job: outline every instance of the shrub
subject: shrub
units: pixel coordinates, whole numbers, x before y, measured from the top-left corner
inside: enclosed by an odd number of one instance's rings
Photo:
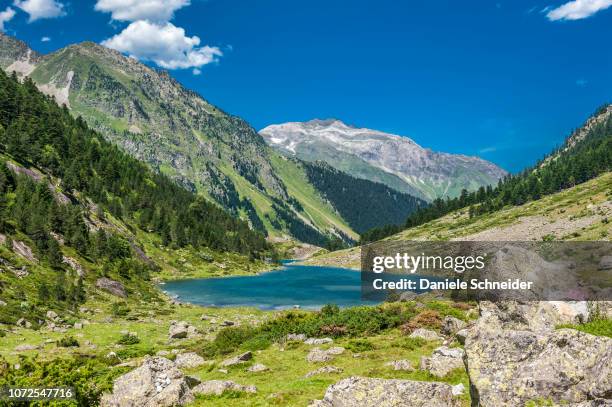
[[[427,328],[436,330],[440,329],[442,323],[442,319],[439,312],[432,310],[423,311],[413,318],[407,323],[402,325],[401,329],[404,334],[410,334],[415,330],[419,328]]]
[[[126,316],[130,311],[126,303],[120,302],[116,302],[112,304],[111,309],[112,315],[119,317]]]
[[[347,345],[347,348],[352,351],[355,352],[362,352],[374,350],[375,347],[374,347],[373,343],[365,339],[359,339],[355,340],[351,340]]]
[[[139,340],[138,336],[128,333],[122,336],[117,342],[117,344],[126,345],[131,345],[140,343],[140,338]]]
[[[78,347],[79,343],[77,339],[72,336],[67,336],[62,338],[57,342],[57,346],[62,347]]]
[[[399,345],[402,348],[411,351],[413,351],[420,348],[428,342],[422,338],[406,338],[400,342]]]

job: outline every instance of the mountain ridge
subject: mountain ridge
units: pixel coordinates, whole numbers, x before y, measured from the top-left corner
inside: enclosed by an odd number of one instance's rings
[[[472,190],[494,183],[508,173],[497,166],[478,157],[438,152],[422,147],[410,138],[377,130],[348,125],[337,119],[315,119],[305,122],[291,122],[268,126],[259,132],[270,145],[285,154],[296,156],[307,161],[324,161],[342,171],[351,173],[351,165],[355,170],[354,176],[384,183],[393,188],[430,200],[440,197],[453,197],[459,194],[462,189]],[[369,170],[361,169],[368,165]]]

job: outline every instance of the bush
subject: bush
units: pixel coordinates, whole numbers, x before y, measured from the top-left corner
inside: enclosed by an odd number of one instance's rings
[[[406,338],[399,343],[399,347],[411,351],[413,351],[420,348],[428,342],[422,338]]]
[[[79,347],[79,343],[77,339],[72,336],[67,336],[62,338],[57,342],[57,346],[62,347]]]
[[[0,388],[6,386],[29,387],[50,387],[69,386],[75,388],[76,397],[76,405],[83,406],[91,406],[98,405],[99,398],[103,392],[111,391],[114,378],[125,372],[120,369],[112,370],[96,359],[85,358],[57,359],[47,361],[21,356],[19,360],[20,369],[15,369],[13,363],[9,364],[0,356]],[[64,405],[74,405],[73,401]]]
[[[111,308],[111,312],[113,316],[122,317],[127,315],[130,311],[130,310],[126,303],[120,302],[116,302],[112,304]]]
[[[419,328],[427,328],[436,330],[440,329],[442,323],[442,319],[439,312],[432,310],[423,311],[413,318],[407,323],[401,326],[401,329],[404,334],[410,334],[415,330]]]
[[[122,336],[117,342],[117,344],[126,345],[131,345],[140,343],[140,338],[139,340],[138,336],[128,333]]]
[[[352,340],[348,343],[346,347],[350,350],[354,352],[359,352],[357,353],[374,350],[375,347],[374,347],[373,343],[365,339],[359,339],[355,340]]]

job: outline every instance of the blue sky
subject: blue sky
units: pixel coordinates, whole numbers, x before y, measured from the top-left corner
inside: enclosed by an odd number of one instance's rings
[[[372,1],[200,0],[6,0],[0,1],[0,20],[6,32],[24,40],[39,52],[49,52],[71,43],[89,40],[103,43],[168,70],[184,84],[228,112],[243,117],[258,129],[274,123],[333,117],[358,126],[369,127],[411,137],[420,144],[436,150],[482,156],[513,172],[529,165],[549,151],[603,103],[612,101],[612,54],[609,47],[612,31],[612,0],[478,1],[460,2],[451,0],[430,2],[383,0]]]

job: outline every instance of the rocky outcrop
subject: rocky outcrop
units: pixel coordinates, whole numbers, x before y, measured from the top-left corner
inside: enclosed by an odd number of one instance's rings
[[[305,376],[305,378],[307,378],[322,374],[327,374],[342,373],[343,369],[333,366],[324,366],[320,368],[313,371],[308,372]]]
[[[466,338],[465,347],[468,372],[470,377],[472,398],[483,407],[501,407],[523,405],[532,399],[549,399],[555,402],[581,403],[594,399],[612,397],[612,338],[600,337],[569,329],[556,330],[555,325],[576,317],[572,311],[572,304],[531,303],[527,304],[507,303],[493,304],[481,302],[481,317]]]
[[[400,371],[414,371],[414,369],[411,362],[407,360],[394,360],[396,361],[392,361],[385,363],[385,367],[386,366],[393,368],[393,370]]]
[[[391,380],[357,377],[351,377],[340,381],[328,388],[323,399],[312,402],[309,407],[363,407],[367,406],[386,407],[408,406],[413,407],[458,407],[462,404],[453,395],[451,385],[435,382],[424,382],[405,380]]]
[[[162,357],[147,358],[140,367],[116,379],[113,385],[113,390],[111,394],[106,394],[102,397],[100,405],[104,407],[160,407],[181,406],[193,401],[194,397],[190,389],[200,381],[183,375],[173,362]]]
[[[187,322],[185,321],[171,321],[169,329],[169,339],[182,339],[195,336],[198,332],[196,328]]]
[[[443,341],[444,339],[445,338],[434,331],[427,329],[422,328],[418,328],[411,333],[409,337],[412,338],[418,338],[423,339],[427,341]]]
[[[446,335],[451,335],[464,328],[467,324],[463,321],[458,319],[451,316],[447,316],[443,321],[441,332]]]
[[[308,353],[307,358],[306,358],[308,362],[315,363],[320,363],[329,361],[333,359],[333,356],[327,352],[318,348],[314,348]]]
[[[204,395],[222,395],[226,391],[232,391],[252,393],[256,393],[258,389],[254,386],[246,386],[238,384],[232,381],[212,380],[210,381],[203,382],[193,388],[192,393],[195,395],[201,394]]]
[[[330,343],[333,343],[333,339],[329,338],[309,338],[305,340],[304,343],[308,345],[322,345]]]
[[[127,294],[125,288],[120,282],[104,277],[96,280],[96,287],[118,297],[127,298]]]
[[[269,369],[268,367],[263,364],[257,363],[259,364],[255,364],[247,369],[248,372],[256,373],[261,372],[268,371]]]
[[[193,352],[188,352],[186,353],[181,353],[176,356],[175,362],[178,368],[185,369],[193,368],[198,367],[206,363],[205,359]]]
[[[464,369],[464,364],[463,360],[464,352],[462,348],[450,348],[443,346],[434,350],[431,357],[421,357],[420,364],[420,370],[425,370],[437,377],[443,377],[456,369]]]
[[[246,352],[231,358],[224,360],[221,364],[221,366],[226,367],[232,366],[244,363],[245,362],[252,359],[252,352],[248,351]]]

